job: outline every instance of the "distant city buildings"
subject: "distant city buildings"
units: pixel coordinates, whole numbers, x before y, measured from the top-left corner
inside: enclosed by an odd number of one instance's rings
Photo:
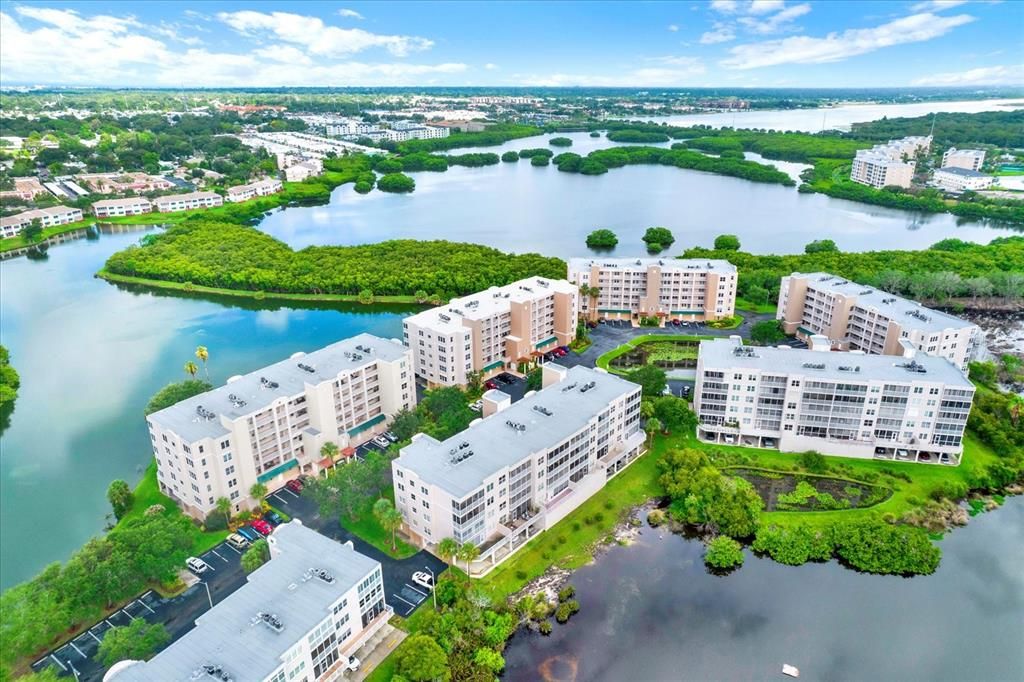
[[[339,543],[294,521],[278,526],[268,540],[271,559],[247,576],[246,583],[197,618],[193,629],[148,661],[128,660],[115,664],[103,679],[113,682],[149,682],[160,680],[239,682],[284,682],[288,680],[341,680],[349,658],[385,625],[394,612],[385,602],[381,563],[355,551],[352,542]]]
[[[226,197],[227,201],[235,203],[249,200],[258,197],[268,196],[275,193],[280,192],[283,188],[282,182],[276,178],[269,178],[250,183],[227,188]]]
[[[63,225],[83,220],[83,212],[77,208],[62,206],[55,206],[46,208],[29,210],[10,216],[0,218],[0,234],[4,239],[16,236],[25,228],[31,225],[33,220],[39,220],[41,227],[45,228]]]
[[[93,214],[98,218],[103,218],[144,214],[152,212],[153,208],[152,202],[145,197],[127,197],[127,198],[103,200],[92,203]]]
[[[984,150],[970,149],[959,149],[952,147],[943,154],[941,165],[942,169],[951,168],[960,168],[973,171],[980,171],[984,163],[986,153]]]
[[[298,132],[254,132],[240,135],[239,139],[249,147],[261,147],[265,149],[271,154],[289,154],[301,157],[323,159],[329,155],[342,156],[350,152],[383,153],[383,150],[357,144],[347,141]]]
[[[581,296],[580,307],[583,314],[590,319],[606,318],[631,320],[646,317],[699,321],[729,318],[734,315],[737,279],[737,268],[726,260],[659,258],[572,258],[568,266],[568,280],[580,286],[596,287],[599,291],[598,297]]]
[[[952,193],[959,193],[965,191],[978,191],[986,189],[995,184],[995,178],[977,171],[957,166],[938,168],[933,173],[933,183],[937,186]]]
[[[920,152],[929,150],[932,140],[931,136],[918,136],[892,140],[885,144],[876,145],[870,149],[857,151],[852,165],[851,180],[879,189],[889,185],[906,188],[911,186],[915,169],[914,157]]]
[[[75,180],[86,188],[89,194],[117,194],[129,192],[140,193],[168,190],[177,187],[174,183],[160,176],[151,175],[141,172],[128,172],[124,173],[108,173],[82,174],[75,176]]]
[[[343,449],[356,446],[385,431],[389,419],[401,409],[414,407],[416,401],[411,352],[397,341],[361,334],[306,354],[298,352],[289,358],[245,375],[232,377],[222,386],[149,415],[147,421],[157,465],[157,478],[161,492],[178,500],[186,513],[200,519],[216,508],[217,498],[228,497],[236,511],[254,504],[249,491],[259,481],[273,491],[300,474],[315,474],[335,464],[322,458],[321,447],[329,441]]]
[[[535,535],[549,528],[589,498],[642,453],[645,437],[640,427],[641,386],[602,371],[580,366],[567,369],[550,363],[543,366],[543,389],[512,404],[508,395],[494,389],[484,395],[483,419],[443,442],[419,433],[392,463],[396,505],[403,515],[405,529],[420,546],[434,546],[444,538],[473,543],[481,550],[474,573],[484,572],[505,559]]]
[[[472,295],[453,299],[447,304],[407,317],[403,322],[404,343],[411,349],[416,374],[430,386],[466,386],[470,372],[478,372],[485,377],[522,363],[532,363],[550,349],[570,344],[575,338],[579,305],[577,287],[566,281],[532,277],[501,287],[494,287]]]
[[[944,358],[964,372],[980,340],[980,329],[975,325],[945,313],[927,308],[905,298],[846,280],[828,273],[796,273],[782,278],[776,317],[781,321],[785,332],[806,340],[814,335],[824,335],[836,349],[859,350],[872,354],[901,355],[905,352],[900,341],[909,340],[924,354]]]
[[[829,339],[812,335],[810,350],[744,346],[739,336],[700,342],[694,398],[699,439],[716,443],[775,448],[789,452],[814,451],[830,455],[959,465],[963,436],[975,389],[969,380],[944,358],[922,356],[904,338],[900,357],[830,352]]]
[[[223,202],[222,196],[210,190],[190,193],[168,195],[155,198],[152,202],[157,211],[163,213],[221,206]]]

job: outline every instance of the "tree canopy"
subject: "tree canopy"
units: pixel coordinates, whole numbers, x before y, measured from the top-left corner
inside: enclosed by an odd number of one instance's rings
[[[144,413],[148,415],[171,406],[177,403],[205,392],[213,388],[212,384],[203,380],[189,379],[180,382],[176,382],[166,385],[155,394],[147,404]]]
[[[586,245],[591,248],[614,248],[618,242],[618,238],[614,232],[608,229],[599,229],[590,233],[586,239]]]

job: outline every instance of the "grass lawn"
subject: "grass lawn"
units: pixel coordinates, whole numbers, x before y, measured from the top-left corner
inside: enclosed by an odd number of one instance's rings
[[[371,500],[360,513],[359,520],[343,519],[341,523],[342,527],[356,535],[393,558],[404,559],[412,556],[417,553],[418,549],[404,542],[399,538],[395,545],[397,549],[392,550],[392,534],[384,529],[373,514],[372,509],[375,500]],[[389,490],[385,496],[394,503],[393,490]]]
[[[680,335],[674,334],[647,334],[636,337],[598,357],[595,364],[598,367],[614,373],[621,374],[621,372],[610,368],[610,362],[616,358],[627,353],[640,345],[653,342],[686,341],[699,341],[716,338],[711,336]]]
[[[735,310],[756,313],[775,313],[777,309],[776,305],[769,303],[755,303],[747,300],[741,297],[737,297],[735,303]]]

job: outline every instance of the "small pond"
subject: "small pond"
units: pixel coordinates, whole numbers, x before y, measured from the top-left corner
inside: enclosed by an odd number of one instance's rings
[[[764,502],[766,511],[813,511],[851,509],[876,505],[892,496],[892,490],[884,486],[834,477],[801,474],[797,475],[760,469],[728,468],[726,472],[737,476],[751,483]]]
[[[658,340],[639,344],[629,351],[611,360],[610,365],[613,369],[630,370],[648,364],[652,364],[663,369],[692,369],[696,367],[696,361],[700,340]]]

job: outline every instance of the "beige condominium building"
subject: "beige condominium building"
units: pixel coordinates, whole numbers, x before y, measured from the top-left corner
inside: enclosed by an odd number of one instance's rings
[[[404,343],[412,350],[415,373],[430,386],[466,386],[470,372],[479,372],[486,377],[522,362],[531,362],[548,350],[571,343],[575,337],[578,314],[578,288],[566,281],[532,277],[501,287],[494,287],[469,296],[452,299],[449,303],[406,318],[403,323]]]
[[[151,201],[145,197],[127,197],[129,198],[112,199],[96,201],[92,205],[94,215],[99,218],[147,214],[153,211],[153,206]]]
[[[838,350],[861,350],[870,354],[902,355],[901,341],[908,340],[925,354],[945,358],[964,372],[982,338],[978,326],[948,314],[924,307],[910,300],[829,274],[820,272],[807,274],[797,273],[782,278],[776,318],[781,321],[785,332],[804,339],[816,334],[825,335]]]
[[[831,352],[827,338],[814,336],[810,350],[744,346],[739,336],[727,338],[700,342],[694,398],[699,439],[712,442],[776,448],[788,452],[817,451],[827,455],[959,465],[963,435],[974,394],[974,386],[960,371],[943,358],[920,355],[908,342],[903,344],[906,356],[871,356],[858,352]]]
[[[355,551],[351,542],[342,544],[303,526],[298,519],[278,526],[268,540],[271,559],[247,576],[245,584],[197,618],[195,627],[150,660],[125,660],[114,665],[103,679],[112,682],[194,681],[199,682],[315,682],[344,679],[350,657],[377,634],[394,612],[385,602],[380,562]]]
[[[701,321],[728,318],[734,316],[737,280],[737,268],[726,260],[655,258],[572,258],[568,264],[569,280],[575,284],[599,289],[598,297],[581,296],[581,312],[590,319],[632,319],[657,316],[666,319]]]
[[[158,212],[174,212],[193,209],[217,207],[223,205],[223,198],[218,193],[207,191],[200,191],[191,193],[167,195],[156,198],[153,202]]]
[[[321,458],[320,448],[329,441],[343,449],[363,443],[386,429],[389,418],[403,408],[414,407],[416,399],[410,352],[397,341],[361,334],[309,353],[295,353],[289,358],[246,375],[229,378],[227,384],[147,416],[161,491],[179,500],[188,514],[200,519],[214,509],[218,497],[229,498],[237,510],[251,505],[249,488],[258,481],[273,491],[300,474],[315,473],[334,464]]]
[[[250,183],[236,186],[227,189],[226,198],[229,202],[240,202],[249,200],[258,197],[267,196],[281,191],[283,187],[281,181],[275,178],[269,178]]]
[[[984,163],[986,153],[984,150],[972,149],[959,149],[951,147],[943,154],[941,168],[960,168],[975,171],[980,171]]]
[[[915,169],[914,157],[921,151],[929,151],[932,139],[930,136],[913,136],[890,141],[885,144],[880,144],[868,149],[857,151],[851,169],[851,180],[880,189],[886,186],[910,187]]]
[[[550,363],[543,365],[543,388],[512,404],[508,395],[495,389],[484,395],[483,417],[462,432],[442,442],[424,434],[417,435],[392,464],[396,504],[404,519],[404,528],[419,545],[433,548],[445,537],[475,544],[481,552],[473,567],[473,575],[485,572],[514,552],[535,535],[551,527],[605,485],[607,481],[642,453],[645,437],[639,423],[641,387],[601,370],[579,366],[568,369]]]

